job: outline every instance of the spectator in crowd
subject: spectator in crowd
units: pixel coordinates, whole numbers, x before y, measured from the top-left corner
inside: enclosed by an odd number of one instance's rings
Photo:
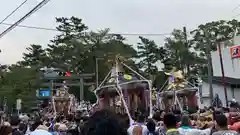
[[[156,130],[156,125],[154,121],[155,120],[149,119],[146,125],[147,127],[147,131],[148,129],[147,135],[158,135],[158,132]]]
[[[166,135],[180,135],[180,134],[178,130],[176,127],[177,124],[177,120],[174,114],[172,113],[168,113],[167,115],[166,113],[163,119],[163,121],[167,129]]]
[[[47,131],[49,130],[47,126],[43,125],[43,122],[38,119],[36,119],[36,120],[32,126],[32,130],[34,131],[29,134],[32,135],[51,135],[51,133]]]
[[[124,129],[120,123],[120,122],[117,116],[112,112],[108,110],[101,110],[96,112],[95,112],[88,120],[84,125],[82,130],[82,134],[85,135],[127,135],[127,133]]]
[[[236,135],[239,134],[235,131],[229,130],[228,127],[228,122],[227,117],[223,114],[216,114],[215,117],[216,124],[215,126],[217,131],[212,134],[213,135]]]
[[[11,116],[10,120],[10,124],[12,127],[12,135],[23,135],[25,134],[20,131],[19,130],[20,119],[19,119],[18,115],[14,115],[12,116]]]
[[[26,124],[24,123],[20,123],[19,126],[19,131],[24,134],[26,134],[27,128],[28,128]]]
[[[139,111],[135,113],[136,118],[136,122],[134,124],[129,127],[127,131],[129,135],[146,135],[148,133],[147,126],[145,124],[145,117],[144,113],[143,113],[140,111]]]
[[[9,126],[1,126],[0,129],[0,135],[12,135],[12,128]]]
[[[207,135],[210,133],[210,129],[203,130],[195,129],[193,128],[191,124],[190,117],[189,118],[188,114],[184,114],[181,119],[181,124],[180,128],[178,128],[179,133],[182,135],[198,135],[202,134]]]
[[[182,116],[181,119],[181,123],[180,128],[185,129],[192,129],[191,122],[189,116],[186,114]]]

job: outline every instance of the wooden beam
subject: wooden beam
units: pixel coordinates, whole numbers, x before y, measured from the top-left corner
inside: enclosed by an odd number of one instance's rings
[[[55,83],[52,85],[57,86],[64,86],[62,85],[71,86],[80,86],[81,85],[80,81],[79,83],[64,83],[66,84],[62,83]],[[95,85],[95,83],[90,83],[84,82],[83,84],[84,86],[88,86]],[[51,86],[51,83],[42,83],[42,86]]]
[[[80,94],[79,92],[80,96],[79,94],[80,101],[83,101],[84,99],[84,84],[83,86],[84,82],[83,78],[80,79],[80,85],[81,83],[80,88]]]
[[[68,76],[64,76],[50,77],[44,77],[40,79],[48,80],[46,79],[51,80],[55,80],[60,79],[64,80],[79,79],[83,78],[86,79],[91,79],[94,75],[95,77],[95,73],[91,73],[87,74],[83,74],[77,75]]]

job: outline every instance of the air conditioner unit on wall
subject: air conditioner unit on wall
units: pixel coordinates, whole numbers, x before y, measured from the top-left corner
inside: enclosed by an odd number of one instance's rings
[[[209,98],[210,96],[210,94],[208,93],[202,93],[202,98]]]

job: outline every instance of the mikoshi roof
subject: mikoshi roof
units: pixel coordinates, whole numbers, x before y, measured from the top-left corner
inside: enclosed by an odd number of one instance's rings
[[[140,80],[135,76],[134,76],[127,74],[122,74],[124,75],[119,75],[118,78],[119,83],[123,83],[126,82]],[[115,83],[116,81],[116,77],[110,77],[108,81],[106,82],[110,84],[112,83]]]
[[[102,90],[105,91],[109,92],[116,91],[116,84],[117,84],[123,89],[138,89],[140,88],[145,89],[148,85],[148,80],[144,79],[145,78],[138,75],[140,74],[137,73],[129,67],[125,65],[124,66],[131,70],[134,74],[130,73],[132,74],[125,73],[123,67],[122,63],[118,60],[116,60],[116,62],[112,67],[112,68],[109,73],[105,78],[103,82],[101,83],[97,89],[95,89],[96,95],[100,90],[102,93]],[[142,79],[144,80],[140,79],[140,78],[144,78]],[[141,77],[139,78],[137,76]]]

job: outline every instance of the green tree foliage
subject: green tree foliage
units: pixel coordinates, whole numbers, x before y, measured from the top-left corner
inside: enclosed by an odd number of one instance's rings
[[[26,53],[23,53],[23,61],[20,61],[19,64],[23,66],[35,66],[40,67],[44,65],[47,65],[48,63],[48,58],[46,52],[42,47],[41,45],[37,45],[34,44],[30,45],[30,47],[28,47],[25,49],[29,52]]]
[[[10,108],[8,109],[11,109],[11,107],[15,107],[16,99],[20,98],[21,99],[23,100],[23,109],[26,111],[25,109],[29,109],[29,107],[33,105],[34,101],[36,101],[36,90],[39,86],[40,81],[39,80],[40,75],[36,74],[36,68],[32,67],[31,68],[27,68],[16,66],[11,68],[11,71],[6,72],[3,77],[0,83],[1,83],[0,87],[1,91],[0,90],[1,99],[5,98],[3,97],[7,98],[7,104]]]
[[[56,18],[56,20],[59,25],[57,28],[62,33],[58,35],[51,41],[51,42],[46,50],[49,58],[50,60],[50,67],[57,67],[66,70],[72,71],[81,72],[82,68],[80,63],[81,63],[85,56],[84,55],[84,51],[86,50],[85,45],[87,45],[82,42],[78,42],[81,40],[86,40],[85,35],[87,28],[88,27],[84,25],[86,24],[83,24],[81,19],[75,17],[67,18],[62,17],[60,18]]]
[[[113,35],[109,34],[109,29],[104,29],[97,32],[87,31],[87,26],[81,22],[83,21],[75,17],[69,18],[57,18],[57,22],[61,24],[56,28],[63,32],[59,35],[57,35],[46,50],[47,50],[48,55],[51,62],[51,66],[61,68],[61,69],[71,71],[75,73],[90,73],[95,72],[96,62],[96,58],[103,58],[100,63],[107,63],[108,59],[115,55],[120,54],[124,57],[128,58],[132,58],[137,53],[131,46],[124,43],[124,38],[120,35]],[[100,78],[102,78],[107,71],[101,71],[101,69],[107,69],[105,64],[99,64],[99,68]],[[101,66],[101,65],[105,66],[105,68]]]
[[[171,67],[176,67],[178,69],[183,70],[185,74],[196,74],[198,70],[197,67],[198,64],[200,64],[200,59],[194,49],[190,41],[186,40],[185,33],[181,30],[176,30],[176,29],[171,33],[173,34],[169,37],[165,39],[164,50],[165,48],[165,54],[166,54],[162,62],[165,66],[165,70],[170,70],[173,68]]]
[[[163,59],[165,50],[164,52],[163,48],[159,48],[155,43],[153,40],[150,40],[146,38],[139,36],[140,41],[137,46],[137,57],[139,60],[138,65],[141,70],[142,68],[148,77],[149,77],[157,72],[158,72],[158,70],[157,65],[156,65],[159,60]]]
[[[240,23],[236,20],[226,21],[220,20],[200,25],[194,30],[191,33],[188,40],[187,40],[185,31],[175,29],[170,36],[166,38],[163,46],[158,46],[155,42],[144,37],[139,37],[140,41],[137,45],[136,51],[130,44],[125,43],[125,39],[122,35],[116,34],[110,34],[109,29],[103,29],[96,32],[89,30],[87,26],[83,23],[81,18],[73,17],[68,18],[63,17],[55,19],[58,24],[57,29],[61,32],[57,35],[50,42],[46,48],[42,48],[42,46],[33,44],[27,48],[27,52],[23,54],[23,60],[9,67],[4,65],[1,68],[0,92],[1,98],[7,97],[9,106],[14,106],[17,98],[23,99],[23,104],[25,109],[29,108],[35,99],[35,90],[40,87],[39,72],[39,68],[45,67],[50,67],[59,68],[66,71],[70,71],[74,74],[89,73],[95,73],[96,67],[99,69],[99,80],[102,80],[110,69],[112,64],[109,60],[114,60],[116,55],[120,55],[125,58],[125,63],[138,71],[139,71],[149,78],[153,78],[154,82],[154,86],[160,88],[166,79],[164,71],[170,70],[175,67],[184,71],[186,75],[204,74],[207,64],[206,60],[207,48],[210,44],[210,50],[216,50],[216,43],[220,41],[225,41],[232,38],[236,30],[239,31],[240,27]],[[156,63],[160,60],[164,65],[163,71],[158,71]],[[79,88],[71,88],[71,92],[78,94]],[[93,93],[90,92],[85,94],[91,99]],[[90,81],[95,83],[95,76]],[[226,45],[232,45],[231,40]]]
[[[226,43],[225,44],[225,46],[230,46],[234,43],[232,43],[232,39],[235,34],[239,34],[240,30],[240,22],[234,19],[233,20],[227,21],[223,20],[210,22],[208,23],[199,25],[198,28],[197,28],[191,32],[192,37],[193,37],[191,41],[193,45],[191,45],[195,48],[193,49],[198,52],[199,60],[201,64],[199,64],[197,65],[200,70],[200,74],[205,74],[206,76],[207,70],[207,54],[211,53],[209,52],[212,51],[216,51],[217,49],[217,43],[222,42]]]
[[[134,64],[132,58],[136,56],[136,52],[131,45],[124,43],[125,38],[120,35],[109,34],[109,29],[104,29],[97,32],[89,31],[86,25],[82,23],[81,19],[75,17],[67,18],[56,18],[58,24],[60,25],[57,28],[60,32],[50,43],[46,49],[42,49],[41,46],[32,45],[28,48],[29,52],[24,54],[24,60],[19,65],[30,66],[35,65],[44,67],[44,66],[57,68],[61,69],[65,71],[70,71],[74,74],[89,73],[95,73],[95,68],[98,67],[99,71],[99,80],[102,80],[110,69],[111,65],[108,61],[116,56],[116,55],[121,54],[127,61],[129,63]],[[75,90],[71,89],[72,92],[77,94],[79,92],[79,88],[74,88]],[[99,65],[95,65],[97,58],[98,60]],[[95,82],[95,77],[93,77],[92,82]],[[85,93],[89,95],[87,90]]]
[[[206,56],[207,50],[207,46],[211,45],[210,46],[210,49],[214,51],[217,50],[217,43],[221,41],[228,41],[232,39],[235,33],[236,32],[240,32],[240,22],[234,19],[235,20],[227,21],[223,20],[210,22],[205,24],[199,25],[197,29],[193,30],[191,33],[193,37],[192,41],[194,45],[196,51],[201,51],[202,55],[202,56]]]

